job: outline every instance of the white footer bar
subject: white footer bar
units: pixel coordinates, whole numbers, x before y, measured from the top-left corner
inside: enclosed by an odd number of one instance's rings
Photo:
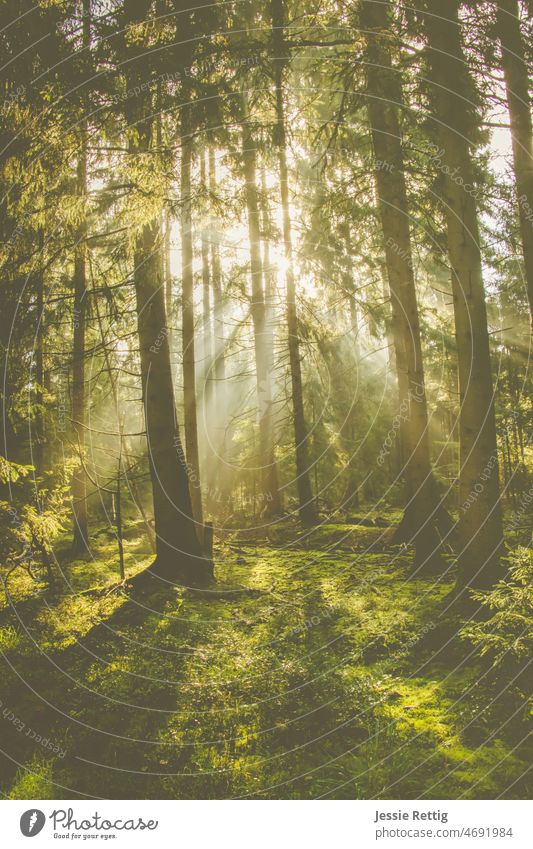
[[[2,844],[5,848],[86,845],[129,847],[183,847],[187,849],[327,849],[366,849],[370,847],[407,847],[414,849],[460,847],[531,849],[533,845],[533,804],[525,801],[283,801],[156,801],[152,800],[76,801],[6,801],[1,801]]]

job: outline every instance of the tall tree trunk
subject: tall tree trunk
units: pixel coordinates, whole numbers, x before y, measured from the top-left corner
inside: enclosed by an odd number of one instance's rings
[[[260,213],[258,196],[255,142],[251,132],[244,95],[243,97],[242,145],[250,256],[251,284],[252,289],[251,302],[251,310],[254,333],[254,340],[260,447],[259,460],[261,475],[261,500],[263,504],[262,514],[266,516],[279,509],[279,495],[277,489],[277,475],[274,448],[273,413],[271,391],[271,376],[269,372],[267,315],[263,278],[263,269],[261,251]]]
[[[212,575],[212,564],[204,558],[196,531],[189,485],[189,476],[177,422],[172,378],[163,282],[161,278],[161,241],[157,218],[142,226],[135,237],[134,254],[134,280],[141,367],[142,392],[154,508],[156,539],[156,558],[149,571],[166,579],[195,583],[204,581]],[[143,154],[150,149],[152,125],[152,108],[150,96],[141,94],[126,101],[125,111],[129,126],[129,148],[132,155]],[[139,59],[146,47],[142,42],[128,42],[129,27],[145,19],[150,5],[148,0],[125,0],[124,6],[126,54],[129,60],[127,64],[127,86],[132,90],[136,85],[144,94]]]
[[[533,131],[529,90],[528,70],[525,58],[524,44],[520,27],[518,0],[498,0],[498,29],[501,43],[502,59],[511,127],[513,159],[519,210],[520,227],[532,331],[533,331]]]
[[[224,305],[220,256],[220,248],[214,230],[214,218],[211,229],[211,259],[212,281],[214,308],[215,375],[217,387],[217,405],[222,404],[225,408],[225,381],[226,377],[225,362],[225,338]],[[217,180],[215,154],[214,147],[210,144],[208,153],[209,171],[209,188],[211,195],[215,195],[217,191]]]
[[[163,286],[160,278],[159,235],[157,222],[143,225],[141,234],[136,238],[134,279],[136,294],[143,397],[154,506],[157,558],[150,569],[171,579],[194,580],[204,578],[206,569],[196,529],[189,486],[189,472],[183,451],[176,416],[167,333]]]
[[[192,153],[192,141],[191,106],[189,100],[189,93],[185,89],[181,109],[181,235],[182,257],[182,328],[184,407],[184,422],[187,462],[190,474],[190,486],[194,517],[200,542],[203,538],[203,521],[198,436],[196,393],[195,354],[194,297],[193,252],[191,181]]]
[[[270,243],[271,221],[267,188],[265,167],[261,168],[261,189],[260,198],[263,251],[262,259],[265,305],[265,318],[266,324],[265,335],[266,339],[265,343],[267,362],[267,371],[269,383],[269,396],[271,404],[271,424],[273,444],[276,444],[276,419],[274,402],[276,394],[275,362],[275,332],[277,324],[276,309],[276,273],[271,263],[270,256]],[[271,489],[276,495],[270,507],[272,514],[280,514],[283,510],[283,493],[279,483],[279,471],[277,461],[271,466]]]
[[[211,281],[209,257],[209,238],[204,228],[201,235],[202,280],[202,315],[203,347],[204,364],[203,368],[205,385],[204,386],[204,394],[207,402],[209,394],[208,384],[212,383],[210,372],[213,365],[213,340],[211,320]]]
[[[211,280],[213,296],[214,316],[214,388],[213,397],[216,401],[215,426],[218,432],[215,442],[215,446],[218,456],[216,467],[218,472],[219,490],[223,500],[231,501],[231,477],[230,470],[227,465],[228,445],[231,439],[227,430],[230,426],[229,422],[226,385],[226,348],[223,283],[220,256],[220,248],[217,235],[215,218],[213,215],[210,228],[211,236],[211,248],[210,252],[211,266]],[[217,179],[215,153],[214,145],[209,143],[208,154],[208,167],[209,191],[211,196],[215,198],[217,191]]]
[[[391,297],[392,325],[400,399],[399,411],[404,455],[403,473],[406,484],[406,506],[403,519],[395,535],[394,542],[413,542],[416,550],[415,565],[422,567],[440,565],[440,540],[437,527],[441,507],[431,469],[427,409],[419,317],[413,268],[408,206],[398,108],[401,103],[401,91],[396,72],[392,66],[390,52],[390,4],[365,1],[361,4],[361,25],[367,40],[367,105],[375,159],[375,178],[381,224],[384,238],[387,273]]]
[[[86,473],[84,467],[86,411],[85,360],[85,343],[87,300],[86,265],[87,238],[86,204],[87,184],[87,121],[84,115],[81,122],[81,134],[80,151],[77,164],[77,194],[81,208],[74,262],[73,355],[72,378],[72,409],[73,431],[80,462],[73,474],[71,489],[73,521],[73,535],[72,550],[75,555],[89,551]],[[90,0],[83,0],[82,8],[83,12],[82,37],[84,49],[88,50],[90,46]]]
[[[44,269],[45,264],[44,255],[45,238],[42,226],[39,230],[39,246],[38,267],[36,273],[37,315],[37,322],[35,356],[35,377],[36,385],[35,400],[36,406],[35,431],[32,443],[32,447],[34,458],[34,463],[37,475],[42,475],[44,471],[45,431],[44,402],[44,384],[45,380],[44,361],[45,315],[45,305],[44,290],[45,286]]]
[[[203,466],[205,470],[204,476],[206,485],[205,493],[206,509],[211,512],[214,504],[216,473],[217,467],[216,456],[213,450],[213,440],[215,436],[212,426],[211,421],[214,410],[213,399],[214,340],[211,313],[211,299],[210,241],[208,229],[202,224],[201,235],[202,286],[202,299],[201,372],[199,383],[202,416],[203,454]],[[207,155],[205,149],[200,156],[200,179],[202,191],[207,196],[208,192],[207,169]]]
[[[209,234],[206,228],[202,226],[201,237],[202,281],[202,311],[203,347],[204,363],[203,370],[205,378],[204,385],[204,401],[207,409],[211,400],[212,377],[211,372],[214,363],[212,323],[211,318],[211,279],[209,253]],[[206,154],[204,150],[201,155],[201,181],[202,189],[207,193],[207,175]]]
[[[449,261],[451,265],[461,407],[460,418],[460,463],[459,486],[460,515],[458,530],[460,547],[458,560],[459,570],[458,587],[488,587],[502,576],[500,558],[503,548],[503,535],[498,474],[498,459],[490,353],[477,212],[474,195],[466,189],[474,184],[470,147],[476,120],[465,102],[473,88],[462,47],[457,0],[429,0],[425,19],[428,47],[430,97],[443,158],[444,186],[443,206],[447,224]]]
[[[98,324],[107,374],[111,389],[120,441],[119,446],[120,457],[124,454],[127,469],[132,465],[131,458],[126,439],[123,433],[120,394],[120,380],[113,370],[109,350],[109,345],[106,339],[99,303],[98,295],[93,292],[93,302]],[[144,525],[146,533],[149,540],[152,552],[156,553],[156,541],[154,532],[151,526],[135,480],[135,476],[125,478],[135,506],[139,509]]]
[[[168,341],[171,359],[172,363],[173,345],[173,334],[172,330],[173,314],[173,305],[174,301],[173,294],[173,282],[171,270],[171,235],[172,217],[168,210],[163,218],[164,234],[164,256],[163,261],[164,275],[165,305],[167,317]]]
[[[360,348],[358,307],[356,297],[356,286],[353,274],[353,255],[351,239],[349,233],[344,240],[343,283],[343,288],[348,300],[351,331],[353,338],[353,349],[356,362],[359,363],[361,353]]]
[[[355,399],[351,399],[350,408],[343,421],[340,431],[344,449],[349,457],[346,467],[346,476],[345,487],[341,498],[340,509],[347,512],[359,506],[359,478],[357,464],[358,457],[355,451],[356,429],[356,415]],[[344,245],[345,249],[342,273],[343,287],[348,303],[354,359],[359,369],[360,356],[359,331],[358,333],[359,322],[356,298],[356,289],[353,274],[352,248],[349,234],[345,236]]]
[[[308,454],[309,434],[305,419],[301,368],[299,326],[296,297],[296,284],[294,274],[287,157],[287,148],[283,92],[283,69],[287,59],[287,51],[284,35],[284,0],[271,0],[272,37],[276,113],[276,139],[278,148],[284,248],[286,265],[285,281],[286,285],[286,307],[290,372],[291,379],[297,484],[300,520],[304,526],[312,526],[317,520],[316,505],[312,494],[309,472]]]
[[[119,558],[119,576],[123,582],[125,578],[124,555],[123,536],[122,511],[121,485],[122,473],[122,447],[123,440],[121,426],[119,420],[118,424],[119,430],[119,453],[117,467],[115,502],[115,510],[116,528]]]

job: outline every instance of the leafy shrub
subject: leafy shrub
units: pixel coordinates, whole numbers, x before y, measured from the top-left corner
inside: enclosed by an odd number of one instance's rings
[[[37,494],[24,491],[21,480],[27,476],[32,467],[20,467],[1,458],[0,469],[0,478],[19,482],[13,490],[13,501],[0,501],[0,554],[3,562],[8,568],[8,573],[18,566],[25,568],[32,574],[35,567],[46,568],[50,578],[53,547],[53,543],[63,531],[70,510],[69,497],[69,478],[71,471],[67,464],[58,468],[50,478],[47,488],[41,486]]]
[[[527,662],[533,651],[533,551],[528,548],[518,547],[509,559],[508,577],[498,582],[490,591],[472,593],[474,599],[480,602],[489,613],[485,620],[469,624],[462,629],[461,637],[470,641],[478,648],[480,655],[489,657],[495,667],[510,664],[514,668]]]
[[[11,799],[34,799],[45,800],[57,798],[58,794],[57,786],[53,782],[53,762],[41,759],[39,756],[35,756],[32,762],[18,770],[14,783],[8,798]]]

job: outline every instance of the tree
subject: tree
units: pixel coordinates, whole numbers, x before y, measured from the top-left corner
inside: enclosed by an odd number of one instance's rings
[[[284,0],[271,0],[273,74],[274,75],[276,123],[275,127],[278,156],[280,189],[283,223],[283,238],[286,267],[285,275],[286,293],[286,310],[293,413],[297,488],[299,505],[299,516],[304,526],[311,526],[316,522],[317,514],[310,483],[308,454],[309,434],[305,419],[300,351],[300,343],[295,276],[294,271],[290,209],[284,98],[283,91],[283,69],[287,62],[287,52],[284,35]]]
[[[409,212],[398,110],[404,105],[397,70],[393,68],[390,53],[391,32],[390,25],[391,7],[389,3],[376,3],[365,0],[361,5],[361,26],[366,38],[367,88],[368,110],[374,153],[374,169],[392,309],[392,328],[400,403],[402,452],[407,504],[403,518],[394,538],[396,542],[414,542],[416,549],[415,565],[422,567],[441,565],[439,553],[440,541],[437,526],[444,510],[438,498],[430,460],[428,417],[418,305],[413,268]]]
[[[181,207],[182,285],[182,340],[184,408],[184,425],[187,462],[191,478],[191,494],[193,511],[200,543],[203,537],[203,521],[196,396],[195,327],[194,304],[193,244],[193,225],[192,218],[191,177],[193,138],[191,93],[188,86],[184,86],[180,111],[181,171]]]
[[[498,474],[498,458],[487,315],[483,280],[478,219],[474,190],[475,183],[470,149],[477,129],[474,88],[467,66],[462,44],[458,1],[430,1],[425,4],[424,19],[427,43],[428,84],[432,119],[437,129],[443,164],[443,207],[447,228],[447,249],[451,268],[460,393],[460,449],[458,546],[459,590],[467,587],[488,588],[502,576],[503,531]]]
[[[242,142],[242,157],[244,172],[250,258],[251,284],[251,312],[253,320],[260,445],[259,460],[261,475],[262,498],[265,505],[265,514],[272,514],[279,511],[280,503],[277,479],[277,468],[274,450],[273,407],[272,390],[271,360],[268,353],[268,346],[271,341],[271,335],[269,331],[265,288],[264,283],[265,277],[261,253],[261,225],[259,195],[257,181],[256,148],[251,129],[251,122],[246,103],[246,94],[243,93]]]
[[[511,128],[513,160],[525,272],[527,293],[533,332],[533,130],[530,101],[528,72],[520,24],[519,7],[517,0],[498,0],[498,27]]]
[[[87,117],[83,115],[80,124],[80,148],[77,165],[76,188],[79,207],[79,222],[75,252],[74,265],[73,349],[72,362],[72,410],[73,430],[80,458],[80,463],[73,473],[72,484],[73,535],[72,549],[75,554],[86,553],[89,548],[86,476],[83,458],[85,447],[86,413],[85,340],[87,317],[87,223],[86,199],[87,195],[87,142],[88,126]],[[90,7],[90,0],[83,0],[82,45],[84,51],[89,51],[91,38]]]
[[[214,309],[214,375],[215,389],[213,395],[215,399],[218,413],[219,431],[215,444],[219,459],[219,469],[223,480],[225,476],[223,466],[226,460],[228,439],[226,434],[227,420],[226,359],[226,340],[224,298],[224,290],[216,221],[213,216],[210,225],[211,248],[210,252],[211,266],[211,280]],[[214,143],[208,143],[208,177],[209,191],[212,198],[217,196],[217,173]]]
[[[176,415],[168,339],[164,289],[161,277],[159,218],[154,211],[149,219],[140,225],[135,235],[133,255],[138,337],[140,352],[142,393],[154,509],[156,540],[156,559],[149,569],[152,573],[171,581],[202,582],[212,574],[212,565],[204,559],[196,530],[189,487],[189,473],[182,446]],[[141,157],[150,150],[152,137],[152,112],[150,95],[143,86],[142,61],[148,46],[149,28],[145,24],[150,8],[149,0],[140,3],[133,0],[125,0],[123,18],[127,86],[130,91],[139,89],[141,93],[125,102],[125,112],[128,124],[129,152],[132,157]]]

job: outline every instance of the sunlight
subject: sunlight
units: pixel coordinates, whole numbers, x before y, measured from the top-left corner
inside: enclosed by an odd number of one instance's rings
[[[0,355],[3,428],[0,449],[0,634],[1,708],[6,744],[0,754],[0,793],[14,816],[6,831],[13,845],[39,833],[55,800],[73,797],[43,839],[119,838],[131,815],[153,816],[143,833],[153,845],[243,846],[393,846],[384,828],[414,825],[395,846],[415,847],[420,819],[452,823],[444,837],[500,837],[513,816],[492,820],[491,805],[529,793],[527,719],[531,620],[533,464],[532,440],[533,188],[531,181],[530,26],[527,1],[394,3],[390,0],[185,4],[164,0],[50,0],[34,2],[4,3],[1,135]],[[350,805],[343,835],[335,817],[294,817],[294,831],[275,815],[260,822],[211,810],[213,839],[206,839],[203,816],[212,800],[321,800],[330,797]],[[480,796],[489,814],[459,823],[450,804]],[[183,800],[203,800],[189,830]]]
[[[115,350],[120,361],[125,361],[130,355],[130,348],[127,340],[123,339],[118,339]]]

